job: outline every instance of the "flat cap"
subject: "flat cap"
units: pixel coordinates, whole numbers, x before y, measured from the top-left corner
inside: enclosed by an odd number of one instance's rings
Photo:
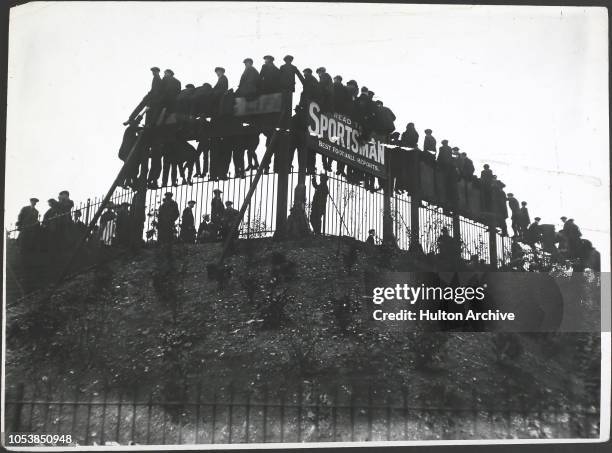
[[[160,68],[158,67],[154,67],[156,66],[152,67],[151,66],[150,71],[155,72],[160,72]]]
[[[30,202],[39,202],[39,199],[34,197],[35,198],[30,198]]]
[[[294,57],[291,55],[286,55],[283,59],[285,62],[290,61],[288,62],[293,61]]]
[[[326,68],[324,67],[321,67],[317,68],[316,72],[318,73],[321,72],[326,72]]]
[[[167,192],[163,195],[166,197],[173,197],[173,196],[172,192]]]
[[[191,200],[186,204],[196,204],[196,202],[192,200]]]
[[[225,68],[221,67],[215,67],[214,72],[216,72],[220,71],[224,73],[225,72]]]
[[[69,195],[69,192],[66,190],[61,190],[63,191],[59,192],[59,195]]]
[[[347,83],[347,85],[352,85],[356,86],[358,85],[356,81],[351,79],[351,81],[350,79]]]
[[[448,144],[448,140],[445,139],[440,142],[445,145]]]
[[[507,193],[508,198],[509,197],[513,197],[515,195],[512,193]]]
[[[248,62],[252,64],[253,62],[254,61],[250,58],[245,58],[243,61],[243,63],[247,63]]]
[[[361,92],[369,92],[368,88],[365,86],[364,86],[361,88]]]
[[[163,72],[167,72],[171,74],[170,75],[174,76],[174,72],[170,69],[167,69]]]
[[[225,202],[225,205],[233,205],[233,202],[228,200],[228,201]]]
[[[312,72],[313,72],[311,68],[306,68],[301,72],[305,73],[312,74]]]
[[[196,87],[192,84],[187,84],[186,83],[185,88],[194,88]]]
[[[535,217],[534,220],[539,221],[542,219],[539,217]]]
[[[218,189],[214,189],[213,192],[214,193],[222,193],[222,190],[221,190],[217,188]]]
[[[274,61],[274,57],[270,55],[266,55],[262,58],[265,60],[267,59],[268,60]]]
[[[333,80],[336,81],[336,80],[341,81],[343,80],[342,77],[343,76],[337,75],[335,76],[334,76]]]
[[[563,216],[559,218],[562,220],[565,221],[567,220],[567,217]]]

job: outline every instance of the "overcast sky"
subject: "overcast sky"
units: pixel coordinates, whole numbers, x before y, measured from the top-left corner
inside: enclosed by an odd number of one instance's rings
[[[561,214],[573,218],[600,251],[605,264],[609,261],[609,170],[607,60],[607,13],[603,8],[346,4],[107,2],[40,2],[12,8],[10,19],[5,222],[12,225],[19,210],[32,195],[44,200],[67,188],[76,202],[105,192],[121,166],[116,154],[124,129],[122,123],[150,86],[150,67],[172,68],[181,83],[215,82],[214,66],[225,66],[231,87],[236,87],[243,68],[242,59],[250,55],[260,67],[263,55],[274,54],[279,62],[290,52],[298,68],[325,66],[332,76],[339,74],[367,86],[397,114],[396,129],[403,130],[408,121],[414,122],[422,138],[424,129],[431,128],[438,141],[446,138],[473,158],[478,172],[486,161],[516,197],[529,203],[530,215],[558,225]],[[47,206],[41,201],[41,215]]]

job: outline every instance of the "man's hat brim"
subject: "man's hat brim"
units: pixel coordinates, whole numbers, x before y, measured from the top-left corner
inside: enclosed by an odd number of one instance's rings
[[[33,202],[39,202],[39,199],[37,198],[30,198],[30,201]]]
[[[150,67],[150,71],[156,72],[160,72],[160,68],[156,67],[152,67],[151,69]]]
[[[170,196],[170,197],[174,195],[173,194],[172,192],[167,192],[163,195],[167,197]]]
[[[253,63],[253,60],[251,58],[247,58],[243,60],[243,63],[247,63],[248,62]]]

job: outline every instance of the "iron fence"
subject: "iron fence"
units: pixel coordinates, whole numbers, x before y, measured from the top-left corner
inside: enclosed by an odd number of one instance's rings
[[[338,385],[325,389],[302,383],[272,391],[266,388],[246,390],[231,384],[225,387],[214,387],[200,383],[188,398],[171,400],[135,392],[123,394],[107,390],[85,393],[77,389],[71,399],[65,399],[64,395],[33,388],[24,390],[23,384],[19,385],[16,394],[6,400],[6,419],[7,433],[18,432],[70,435],[80,445],[104,444],[109,441],[124,444],[226,444],[280,442],[396,441],[405,440],[503,438],[594,438],[599,436],[599,412],[593,407],[553,405],[536,402],[511,405],[497,401],[489,406],[477,402],[476,394],[468,404],[451,406],[424,405],[422,395],[411,395],[407,389],[391,391],[369,386]]]
[[[324,234],[338,236],[346,235],[364,241],[370,229],[374,229],[377,235],[381,235],[383,228],[384,198],[382,190],[370,190],[331,174],[328,181],[329,196],[323,221],[322,230]],[[145,232],[150,231],[150,239],[155,237],[154,219],[166,192],[171,192],[181,211],[187,206],[188,201],[196,201],[193,212],[197,227],[205,214],[210,214],[210,206],[214,189],[221,189],[223,201],[232,201],[236,209],[242,204],[255,175],[253,171],[243,177],[233,177],[218,181],[198,180],[191,185],[185,184],[155,189],[147,191]],[[276,201],[279,187],[278,175],[272,171],[263,174],[239,228],[239,237],[246,238],[271,236],[275,232],[277,209]],[[425,253],[437,253],[437,240],[443,227],[447,227],[451,235],[455,237],[453,217],[441,207],[421,202],[419,209],[419,241]],[[459,216],[460,235],[462,246],[462,258],[467,259],[476,254],[490,264],[488,227],[481,223]],[[405,250],[409,249],[411,232],[411,196],[404,194],[394,194],[391,198],[391,216],[393,220],[393,228],[399,248]],[[87,224],[102,202],[102,196],[77,204],[68,215],[72,217],[78,208],[83,214],[83,219]],[[497,234],[498,265],[506,264],[510,257],[510,240]],[[298,172],[292,170],[289,174],[287,216],[293,203],[294,189],[298,180]],[[111,199],[112,203],[132,202],[133,190],[118,188]],[[306,183],[306,211],[310,214],[310,202],[314,193],[314,188],[307,178]],[[17,229],[8,231],[8,238],[16,238]]]

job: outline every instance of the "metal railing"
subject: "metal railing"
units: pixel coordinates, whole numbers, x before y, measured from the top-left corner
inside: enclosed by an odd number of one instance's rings
[[[424,405],[422,395],[411,395],[407,389],[391,391],[372,386],[346,384],[324,389],[312,384],[299,384],[271,391],[267,388],[245,390],[233,384],[217,388],[199,383],[191,394],[179,400],[168,400],[158,395],[138,393],[122,394],[102,389],[84,394],[77,385],[74,395],[67,399],[49,387],[24,389],[23,384],[19,385],[15,394],[8,396],[6,403],[6,431],[51,434],[70,434],[74,442],[83,445],[104,444],[109,441],[124,444],[228,444],[282,442],[396,441],[401,440],[514,438],[594,438],[599,436],[599,414],[595,407],[549,405],[540,401],[520,402],[515,398],[512,405],[495,400],[489,404],[479,403],[475,394],[469,403],[446,406]]]

